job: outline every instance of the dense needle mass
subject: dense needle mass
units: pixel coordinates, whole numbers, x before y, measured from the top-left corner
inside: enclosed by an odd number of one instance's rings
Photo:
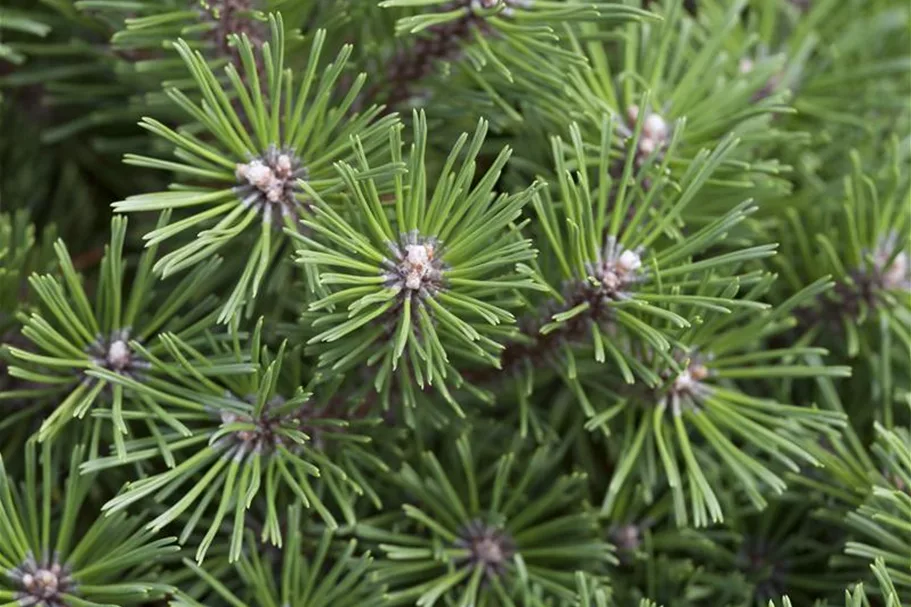
[[[6,0],[0,10],[0,607],[904,607],[911,590],[911,237],[911,9],[906,0]]]

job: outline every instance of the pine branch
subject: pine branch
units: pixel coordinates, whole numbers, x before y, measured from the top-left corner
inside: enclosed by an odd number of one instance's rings
[[[204,583],[190,591],[180,593],[170,605],[177,607],[201,607],[224,601],[232,605],[246,605],[311,607],[380,607],[386,604],[383,586],[374,582],[371,571],[373,560],[369,555],[356,553],[357,544],[354,540],[344,543],[337,540],[331,530],[308,534],[304,529],[306,521],[298,504],[288,508],[288,529],[282,549],[273,553],[257,550],[244,555],[240,561],[227,567],[222,566],[224,559],[210,559],[206,569],[187,559],[183,565]],[[273,567],[280,571],[280,579],[277,583],[273,578]],[[213,569],[225,573],[217,577],[212,574]],[[247,542],[255,544],[251,532]],[[216,548],[224,553],[225,545]]]
[[[898,428],[890,429],[876,424],[877,442],[873,448],[881,467],[881,476],[874,486],[872,493],[866,503],[846,516],[845,523],[857,536],[846,544],[845,554],[870,561],[882,560],[888,573],[896,587],[904,592],[911,591],[911,564],[908,560],[907,547],[911,539],[911,440],[908,428]]]
[[[590,512],[572,505],[586,478],[579,474],[555,477],[553,473],[560,452],[543,448],[528,452],[516,446],[497,459],[491,469],[478,458],[491,443],[473,440],[471,434],[464,434],[437,456],[430,452],[422,453],[418,469],[405,465],[394,480],[410,496],[399,513],[362,520],[351,531],[368,542],[377,544],[387,557],[376,564],[376,579],[389,585],[388,602],[392,605],[432,605],[440,600],[453,603],[543,606],[550,604],[568,604],[575,598],[576,572],[583,571],[601,583],[607,566],[615,562],[612,546],[597,538],[598,529]]]
[[[170,333],[161,336],[165,351],[157,356],[140,349],[152,371],[143,381],[101,369],[92,374],[158,404],[158,419],[167,423],[153,438],[137,438],[114,446],[115,455],[91,459],[81,467],[88,473],[162,458],[169,468],[130,483],[121,494],[107,502],[102,510],[117,513],[156,491],[166,496],[182,489],[181,497],[149,524],[157,531],[176,521],[193,506],[196,513],[181,533],[182,544],[193,538],[197,544],[196,563],[202,563],[213,546],[222,523],[233,521],[226,557],[232,563],[241,558],[247,536],[246,517],[257,496],[267,503],[260,541],[282,546],[283,537],[278,517],[290,494],[306,508],[315,510],[331,530],[339,526],[334,515],[314,486],[318,478],[330,487],[329,496],[349,525],[354,522],[353,501],[362,494],[378,505],[379,498],[367,479],[386,471],[385,463],[363,451],[380,420],[367,413],[359,403],[339,403],[329,386],[322,385],[319,394],[311,394],[302,387],[308,379],[297,363],[301,354],[282,343],[275,354],[260,345],[262,341],[262,319],[242,348],[240,334],[206,335],[210,350],[204,358],[195,346]],[[193,536],[199,525],[206,525],[202,538]],[[211,514],[211,522],[200,523],[203,513]],[[202,481],[192,473],[206,470]],[[277,496],[276,483],[286,491]],[[213,501],[217,491],[222,497]]]
[[[139,520],[121,515],[111,518],[93,518],[87,503],[90,485],[98,477],[78,475],[78,467],[86,451],[82,446],[72,450],[71,457],[61,460],[60,449],[54,450],[46,443],[41,450],[40,461],[34,442],[29,442],[25,450],[26,468],[25,482],[20,486],[11,478],[0,459],[0,526],[4,531],[4,541],[0,543],[0,564],[5,574],[0,580],[0,598],[19,604],[63,606],[69,604],[100,605],[105,604],[138,605],[161,598],[174,589],[159,581],[155,567],[179,550],[172,538],[155,538],[151,532],[142,528]],[[58,499],[54,491],[60,491],[64,496]]]
[[[213,26],[206,36],[214,45],[216,56],[228,58],[239,68],[242,64],[242,60],[239,47],[232,42],[236,39],[248,39],[255,49],[260,48],[267,39],[267,33],[262,22],[253,18],[251,14],[254,9],[255,0],[203,0],[203,12],[206,18],[210,20]]]
[[[175,130],[154,119],[145,118],[140,126],[176,146],[177,162],[131,154],[124,159],[130,164],[172,172],[183,182],[167,191],[135,195],[114,204],[115,211],[136,212],[207,208],[148,233],[150,245],[172,239],[189,228],[202,228],[195,239],[164,255],[153,267],[157,274],[170,275],[198,265],[244,234],[258,234],[234,290],[220,311],[219,322],[227,322],[239,316],[254,299],[282,247],[280,228],[298,231],[300,221],[312,211],[312,200],[317,194],[332,195],[344,184],[332,165],[365,154],[376,155],[390,127],[398,121],[395,115],[380,116],[380,108],[375,106],[346,117],[366,77],[361,73],[344,97],[336,95],[336,85],[352,51],[350,46],[343,47],[318,80],[317,71],[326,33],[320,30],[314,37],[300,87],[295,89],[292,72],[285,64],[285,34],[281,16],[270,15],[272,41],[257,51],[248,37],[232,39],[242,53],[242,70],[231,64],[224,68],[230,88],[221,84],[200,52],[195,52],[182,40],[175,45],[200,94],[196,100],[174,87],[166,92],[173,102],[204,127],[208,142],[186,129]],[[256,55],[265,62],[267,78],[261,82]],[[395,168],[388,166],[377,169],[379,177]],[[318,289],[311,275],[310,289]]]
[[[432,6],[431,11],[401,18],[396,25],[396,34],[416,34],[415,42],[400,48],[379,67],[384,77],[369,88],[365,97],[368,101],[380,101],[395,109],[418,95],[418,88],[442,64],[468,63],[467,69],[480,70],[489,64],[510,83],[515,80],[513,69],[522,72],[524,78],[561,86],[562,68],[572,65],[584,66],[584,60],[575,53],[552,43],[559,39],[555,29],[541,24],[558,21],[566,23],[593,21],[631,22],[654,18],[648,11],[618,3],[597,0],[587,4],[532,2],[525,0],[384,0],[379,6],[387,8]]]
[[[471,141],[465,132],[451,150],[441,178],[430,188],[426,164],[426,118],[417,111],[413,118],[416,142],[404,163],[399,128],[390,131],[389,157],[402,168],[393,175],[394,205],[385,205],[378,195],[383,186],[362,152],[355,167],[340,163],[337,168],[365,222],[353,223],[308,188],[314,202],[313,219],[303,218],[300,223],[314,233],[312,237],[292,228],[286,230],[299,246],[297,260],[329,288],[325,296],[310,304],[304,318],[311,327],[310,350],[319,356],[320,367],[333,373],[364,365],[377,365],[376,388],[387,408],[393,383],[404,392],[405,407],[415,407],[417,392],[432,384],[460,416],[464,415],[447,386],[461,384],[454,362],[456,358],[496,365],[499,341],[514,321],[509,294],[516,289],[537,289],[525,264],[534,254],[529,245],[512,226],[540,183],[511,195],[495,193],[494,186],[511,152],[505,148],[481,178],[474,182],[475,160],[486,136],[487,122],[480,120]],[[468,152],[457,170],[456,164],[466,143]]]
[[[403,45],[385,64],[381,76],[375,79],[374,84],[365,91],[363,98],[373,103],[381,103],[395,110],[414,97],[423,81],[439,67],[438,63],[458,60],[462,55],[464,45],[469,44],[474,35],[490,36],[493,31],[484,18],[476,12],[475,0],[454,0],[438,6],[433,10],[439,14],[449,14],[457,12],[459,16],[428,27],[422,30],[411,44]],[[480,5],[476,8],[491,8]],[[492,6],[493,2],[483,0]],[[385,6],[395,6],[386,2]]]
[[[0,204],[31,213],[0,218],[0,504],[0,604],[315,607],[689,607],[705,605],[898,607],[909,584],[909,396],[911,392],[911,223],[907,135],[911,132],[908,9],[901,0],[122,0],[9,0],[0,11]],[[403,124],[373,100],[399,107],[426,106]],[[137,216],[96,225],[110,202]],[[60,226],[62,241],[28,226]],[[124,151],[131,171],[111,160]]]

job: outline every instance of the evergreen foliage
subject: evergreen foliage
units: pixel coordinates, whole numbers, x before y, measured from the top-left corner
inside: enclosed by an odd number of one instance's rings
[[[911,7],[898,0],[6,0],[0,17],[0,606],[307,607],[911,607]]]

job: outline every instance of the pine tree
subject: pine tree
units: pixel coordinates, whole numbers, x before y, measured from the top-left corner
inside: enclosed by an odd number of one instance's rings
[[[898,0],[7,0],[0,16],[0,606],[487,607],[905,607],[911,602],[911,8]]]

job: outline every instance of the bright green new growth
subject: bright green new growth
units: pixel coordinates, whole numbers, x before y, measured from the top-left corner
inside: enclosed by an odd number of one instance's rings
[[[322,401],[301,388],[303,377],[299,368],[287,361],[284,342],[274,354],[261,344],[261,322],[246,346],[241,349],[238,335],[230,335],[230,341],[209,335],[210,339],[226,342],[216,349],[221,353],[203,360],[192,346],[173,334],[162,334],[162,340],[177,366],[149,357],[152,367],[171,376],[171,381],[158,388],[111,372],[110,380],[148,394],[162,404],[185,411],[177,416],[179,427],[167,428],[151,437],[128,441],[122,446],[125,454],[93,459],[81,467],[87,472],[164,458],[168,469],[128,483],[122,492],[103,506],[104,512],[118,512],[152,495],[169,507],[149,523],[148,527],[157,532],[192,512],[181,533],[181,543],[188,543],[199,525],[207,530],[197,546],[196,559],[201,563],[224,523],[232,526],[229,561],[241,558],[250,508],[261,495],[275,496],[279,487],[287,488],[291,502],[316,511],[331,530],[337,527],[337,521],[323,500],[332,499],[350,524],[356,519],[349,501],[366,493],[378,500],[367,478],[388,468],[363,450],[371,437],[356,433],[377,423],[358,414],[351,420],[345,404]],[[266,508],[259,541],[281,546],[283,533],[279,517],[281,501]],[[318,477],[330,493],[323,497],[314,485]],[[300,354],[291,350],[288,359]],[[176,376],[179,369],[186,377]]]
[[[510,311],[513,290],[539,288],[527,263],[536,255],[527,239],[523,239],[515,224],[539,184],[509,196],[493,191],[511,152],[504,148],[483,175],[476,175],[476,160],[488,127],[482,120],[471,139],[464,133],[450,151],[434,187],[430,185],[425,162],[427,137],[424,113],[414,115],[414,142],[403,164],[401,134],[396,126],[389,133],[391,158],[406,168],[394,175],[390,203],[383,203],[379,185],[357,139],[358,160],[354,167],[342,162],[335,167],[348,189],[350,205],[357,209],[357,223],[352,224],[305,183],[304,187],[314,200],[313,219],[302,219],[300,223],[314,232],[313,238],[290,228],[287,232],[300,244],[295,260],[312,271],[329,294],[309,304],[306,318],[315,334],[308,342],[323,368],[336,374],[362,365],[377,366],[374,383],[387,408],[392,387],[398,389],[406,407],[416,407],[415,391],[433,385],[461,416],[465,416],[446,386],[462,384],[455,363],[499,366],[498,353],[516,318]],[[455,168],[467,143],[459,169]]]
[[[298,85],[290,68],[285,67],[284,27],[279,17],[269,21],[273,39],[256,52],[249,39],[235,37],[231,42],[239,47],[242,70],[229,63],[222,78],[216,77],[201,54],[179,40],[175,46],[193,78],[201,98],[197,101],[176,87],[166,90],[169,97],[215,139],[208,141],[188,131],[176,131],[153,119],[143,119],[142,126],[176,146],[176,162],[132,154],[125,156],[126,163],[175,172],[184,182],[168,191],[134,196],[113,205],[117,211],[190,210],[192,214],[161,226],[144,236],[151,247],[191,229],[199,230],[197,238],[158,259],[153,270],[165,276],[199,265],[235,239],[247,249],[247,261],[232,293],[219,312],[220,323],[235,317],[249,301],[255,298],[266,273],[282,249],[279,229],[284,225],[296,230],[298,222],[309,213],[312,191],[326,194],[338,189],[342,181],[333,172],[332,163],[356,156],[349,139],[356,134],[367,154],[382,144],[387,126],[396,120],[394,116],[379,117],[380,107],[372,107],[361,113],[346,117],[367,77],[360,73],[339,103],[332,98],[352,49],[344,47],[334,61],[317,74],[326,33],[317,32],[309,52],[309,60]]]
[[[61,278],[48,274],[31,276],[28,283],[41,303],[40,309],[23,318],[22,334],[34,348],[10,347],[9,351],[18,364],[10,368],[10,375],[35,384],[35,394],[49,393],[60,400],[42,423],[37,438],[42,441],[55,436],[74,418],[81,419],[91,412],[90,418],[114,424],[115,447],[122,456],[124,436],[130,433],[128,421],[134,417],[126,412],[127,401],[165,423],[173,423],[172,418],[152,398],[128,398],[129,387],[111,384],[106,373],[124,377],[143,377],[149,372],[149,357],[163,353],[162,343],[152,338],[162,329],[190,337],[208,324],[214,302],[205,298],[205,278],[219,263],[212,258],[179,281],[168,285],[169,295],[153,310],[146,304],[157,288],[152,269],[157,247],[150,249],[140,260],[128,284],[123,252],[127,223],[123,216],[112,219],[112,240],[101,263],[101,276],[93,303],[65,245],[60,239],[54,245]],[[168,221],[166,212],[160,220],[160,225]]]

